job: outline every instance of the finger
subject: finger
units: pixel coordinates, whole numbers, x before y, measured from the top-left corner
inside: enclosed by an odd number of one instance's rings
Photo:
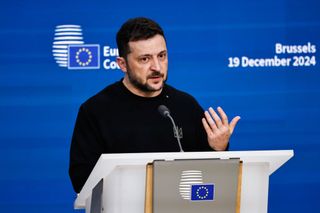
[[[218,107],[217,109],[219,113],[222,120],[223,125],[228,125],[229,124],[227,115],[226,114],[221,107]]]
[[[212,134],[212,130],[207,122],[208,121],[204,118],[202,118],[202,123],[205,130],[207,134],[208,135]]]
[[[216,124],[210,115],[208,111],[205,111],[205,117],[207,122],[211,128],[212,132],[213,131],[217,130],[217,128]]]
[[[222,126],[222,122],[220,118],[217,113],[216,113],[212,107],[211,108],[210,106],[209,111],[211,114],[211,115],[215,122],[217,127],[220,128]]]
[[[231,120],[233,121],[231,121],[229,126],[230,130],[231,135],[232,134],[234,129],[241,117],[240,116],[236,116],[236,117]]]

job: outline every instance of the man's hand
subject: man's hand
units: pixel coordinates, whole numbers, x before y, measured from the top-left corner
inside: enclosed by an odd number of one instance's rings
[[[208,111],[205,111],[205,116],[202,120],[203,125],[207,134],[208,144],[209,142],[210,147],[217,151],[223,151],[226,149],[229,142],[230,137],[237,123],[240,119],[240,116],[238,116],[234,117],[230,123],[229,123],[227,115],[225,113],[221,107],[216,108],[218,109],[219,115],[215,112],[213,108],[210,107]]]

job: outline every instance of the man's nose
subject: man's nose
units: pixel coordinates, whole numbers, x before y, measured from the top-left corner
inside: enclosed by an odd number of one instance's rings
[[[161,69],[161,65],[159,59],[156,57],[152,59],[151,65],[151,69],[155,71],[160,71]]]

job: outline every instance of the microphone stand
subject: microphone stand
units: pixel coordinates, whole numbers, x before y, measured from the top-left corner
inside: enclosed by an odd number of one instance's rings
[[[174,130],[177,137],[178,144],[179,146],[180,152],[184,152],[181,145],[179,132],[177,127],[175,123],[173,118],[171,117],[170,113],[166,113],[166,116],[169,117],[169,118],[171,121],[173,125]]]

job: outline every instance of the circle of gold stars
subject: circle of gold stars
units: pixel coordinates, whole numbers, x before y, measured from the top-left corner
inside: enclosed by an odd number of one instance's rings
[[[209,191],[206,187],[203,186],[199,187],[196,191],[196,196],[200,199],[204,199],[209,195]],[[205,195],[202,196],[198,193],[203,190],[204,190],[205,190]]]
[[[92,54],[90,50],[86,48],[82,47],[84,48],[80,48],[76,53],[76,62],[81,66],[87,66],[91,63],[92,59]],[[79,55],[82,53],[86,53],[88,56],[88,60],[86,62],[82,62],[79,57]]]

